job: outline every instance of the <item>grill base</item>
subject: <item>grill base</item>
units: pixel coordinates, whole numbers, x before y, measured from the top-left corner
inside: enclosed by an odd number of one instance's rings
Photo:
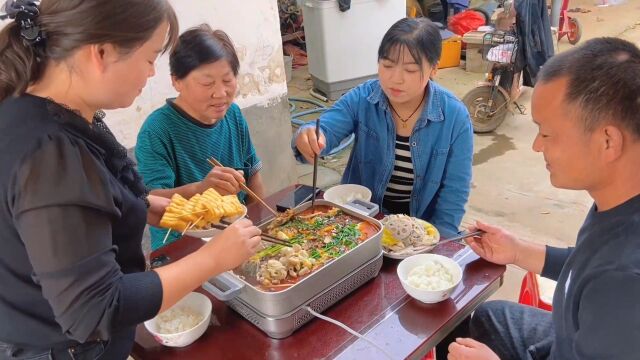
[[[307,303],[301,305],[289,313],[277,318],[269,317],[261,313],[256,309],[237,298],[226,302],[229,306],[250,322],[263,331],[271,338],[280,339],[290,336],[293,332],[312,319],[314,316],[303,307],[308,306],[315,311],[320,313],[334,304],[356,289],[377,276],[382,266],[383,260],[383,256],[381,252],[380,254],[363,265],[348,275],[313,298]]]

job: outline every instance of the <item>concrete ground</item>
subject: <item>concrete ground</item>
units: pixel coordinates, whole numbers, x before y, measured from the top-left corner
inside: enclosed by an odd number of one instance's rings
[[[552,187],[541,155],[531,151],[531,145],[537,130],[530,117],[531,89],[525,89],[518,103],[526,108],[525,114],[510,114],[502,125],[492,134],[475,136],[474,172],[472,190],[463,224],[468,224],[477,219],[504,227],[524,238],[557,246],[572,246],[575,242],[576,234],[592,202],[587,193],[557,189]],[[597,0],[572,0],[569,8],[581,8],[590,12],[569,14],[580,19],[583,31],[582,42],[593,37],[604,36],[620,37],[640,44],[640,1],[630,0],[610,7],[596,7]],[[483,74],[467,73],[461,68],[439,70],[436,80],[461,97],[482,79]],[[319,186],[326,188],[338,183],[348,157],[348,150],[334,157],[324,160],[319,175]],[[500,299],[516,300],[524,272],[515,266],[509,266],[505,279],[505,284],[493,298]],[[289,96],[309,98],[310,81],[306,67],[293,71],[293,79],[289,84]],[[307,165],[298,165],[299,182],[310,183],[312,168]],[[572,47],[564,38],[557,47],[562,51]],[[302,104],[296,104],[299,109],[310,108]]]

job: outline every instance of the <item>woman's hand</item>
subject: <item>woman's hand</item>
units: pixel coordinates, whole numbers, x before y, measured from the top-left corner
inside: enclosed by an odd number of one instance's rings
[[[449,351],[447,359],[450,360],[500,360],[498,356],[486,345],[470,338],[458,338],[455,342],[450,344],[448,348]]]
[[[222,271],[230,270],[240,265],[244,262],[256,252],[261,242],[261,230],[257,227],[248,219],[242,219],[235,222],[206,244],[203,249],[210,254],[211,258]]]
[[[218,235],[196,251],[175,262],[154,269],[160,278],[163,289],[163,297],[160,312],[165,311],[191,291],[214,276],[237,267],[254,254],[259,247],[261,240],[261,230],[255,226],[248,219],[242,219],[235,222]]]
[[[231,168],[215,166],[200,183],[200,192],[203,192],[212,187],[222,195],[236,195],[241,189],[240,184],[244,184],[245,182],[244,176],[242,172]]]
[[[148,200],[150,205],[147,211],[147,224],[154,226],[159,226],[160,221],[167,207],[170,203],[170,200],[171,199],[154,195],[148,195]]]
[[[302,130],[298,135],[296,139],[296,146],[308,163],[313,163],[314,155],[319,155],[326,146],[326,139],[321,130],[318,138],[315,133],[315,127],[308,127]]]

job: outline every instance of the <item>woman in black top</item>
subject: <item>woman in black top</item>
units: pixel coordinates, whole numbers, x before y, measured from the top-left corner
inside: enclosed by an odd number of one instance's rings
[[[6,10],[12,21],[0,33],[0,207],[0,359],[125,359],[131,350],[136,325],[172,305],[211,276],[234,267],[249,257],[259,243],[260,230],[247,221],[240,221],[187,258],[147,273],[140,243],[145,222],[156,224],[169,200],[148,195],[126,152],[102,121],[103,113],[98,109],[113,109],[129,106],[153,74],[156,57],[173,45],[177,36],[177,20],[168,0],[43,0],[38,7],[33,1],[9,1]]]

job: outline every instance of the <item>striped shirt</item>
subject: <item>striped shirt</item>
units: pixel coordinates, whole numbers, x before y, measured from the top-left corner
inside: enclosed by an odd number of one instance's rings
[[[396,135],[394,168],[383,199],[383,207],[392,213],[396,213],[409,214],[410,208],[409,209],[414,180],[414,173],[409,142],[410,138]]]
[[[211,125],[202,124],[168,99],[167,104],[153,112],[144,123],[138,135],[135,153],[138,163],[138,169],[146,185],[150,190],[159,189],[171,189],[203,180],[213,167],[206,160],[212,156],[226,166],[243,171],[247,180],[261,169],[262,163],[258,157],[251,141],[248,126],[239,108],[235,103],[230,106],[224,118]],[[166,230],[151,228],[152,250],[161,246]],[[244,203],[247,195],[242,192],[238,195]],[[171,235],[166,243],[176,240],[178,236]]]

